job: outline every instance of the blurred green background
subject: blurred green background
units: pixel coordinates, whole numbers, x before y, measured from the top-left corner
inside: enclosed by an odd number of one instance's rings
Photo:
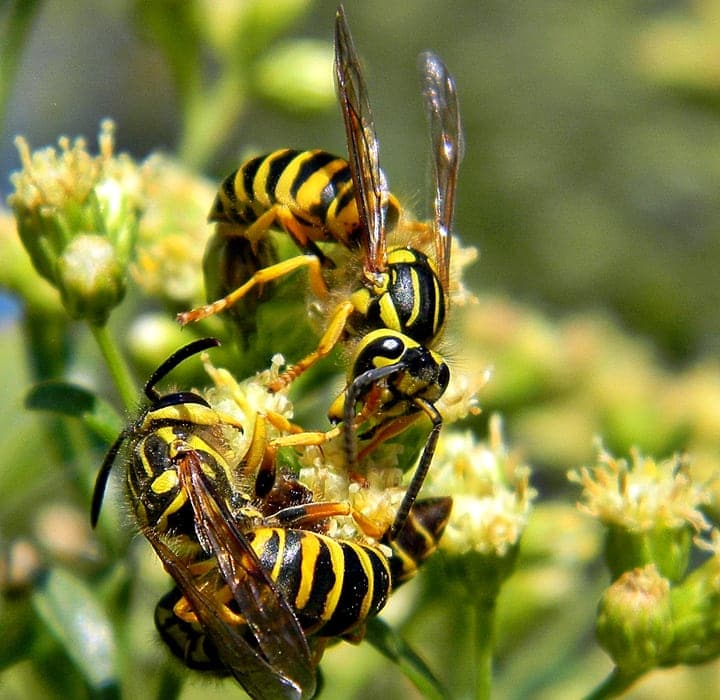
[[[564,485],[564,470],[591,458],[595,433],[623,454],[632,444],[662,456],[686,447],[716,469],[720,452],[720,323],[720,235],[720,2],[505,2],[348,0],[345,5],[355,41],[363,60],[381,143],[381,160],[394,193],[423,215],[428,204],[429,154],[415,61],[420,50],[431,48],[444,58],[457,81],[466,141],[457,202],[456,231],[465,243],[478,245],[481,259],[467,272],[466,281],[482,298],[462,353],[480,356],[496,369],[495,379],[479,397],[485,413],[473,423],[481,437],[489,410],[503,411],[510,439],[537,469],[532,480],[545,501],[560,491],[571,492],[563,511],[540,510],[527,546],[531,567],[511,580],[501,607],[497,697],[579,697],[603,677],[610,663],[592,642],[592,615],[604,578],[598,561],[599,533],[588,534],[569,509],[577,493]],[[181,14],[191,3],[51,0],[39,4],[19,57],[0,126],[0,194],[11,191],[7,175],[19,165],[12,137],[23,133],[34,148],[55,143],[59,134],[85,135],[93,152],[100,119],[111,116],[117,124],[117,148],[140,159],[157,150],[179,154],[215,182],[237,166],[245,154],[288,146],[346,152],[340,113],[332,97],[285,105],[281,89],[270,89],[262,53],[298,39],[314,39],[327,52],[326,79],[330,86],[334,1],[264,3],[289,17],[285,31],[265,46],[261,34],[245,69],[249,82],[241,115],[228,123],[216,145],[195,151],[188,142],[186,95],[166,57],[194,62],[210,85],[218,72],[210,54],[188,50],[187,36],[153,24],[154,9],[169,6]],[[35,505],[70,500],[84,516],[101,445],[87,453],[87,482],[77,486],[77,471],[43,443],[48,417],[25,413],[22,402],[31,381],[13,300],[5,296],[2,307],[3,459],[0,469],[2,537],[37,532]],[[338,697],[367,697],[368,686],[393,698],[402,688],[398,670],[345,645],[327,656],[328,688],[343,688]],[[440,625],[464,632],[462,611],[432,595],[443,583],[443,565],[432,562],[419,594],[432,602],[430,613],[404,630],[445,674],[455,659],[452,646],[429,644]],[[690,672],[672,687],[675,697],[697,697],[697,688],[715,687],[718,671],[711,666]],[[25,636],[23,608],[9,619],[6,606],[3,619],[17,622],[0,647],[3,663],[36,642]],[[24,671],[0,680],[1,697],[28,698],[48,685],[31,686]],[[102,385],[102,372],[92,360],[75,364],[73,376],[89,386]],[[157,653],[147,621],[133,606],[140,628],[126,636]],[[225,2],[194,3],[221,28]],[[654,697],[671,682],[662,674],[631,697]],[[56,687],[57,697],[84,696],[72,680]],[[215,687],[193,679],[186,694],[196,697]],[[410,604],[400,597],[389,619],[400,620]],[[576,538],[566,551],[557,535],[564,526]],[[146,615],[156,600],[147,593],[140,608]],[[96,351],[83,343],[77,352],[86,360]],[[11,2],[0,6],[0,23],[7,19]],[[162,589],[165,577],[155,570],[155,585]]]
[[[427,199],[427,144],[415,68],[416,54],[430,47],[444,58],[457,79],[466,133],[466,153],[458,194],[457,229],[464,241],[479,244],[482,260],[471,273],[476,289],[505,292],[557,314],[594,307],[609,311],[626,327],[652,338],[667,358],[683,363],[698,353],[716,353],[720,347],[717,312],[720,294],[716,271],[720,262],[719,212],[720,138],[717,62],[718,28],[716,2],[657,2],[578,3],[562,0],[525,3],[420,0],[391,3],[349,0],[346,5],[355,39],[364,59],[382,147],[382,162],[394,191],[421,210]],[[179,143],[179,103],[165,60],[134,23],[132,3],[102,0],[95,2],[46,2],[39,13],[23,55],[0,136],[0,173],[17,164],[12,137],[23,132],[34,145],[54,143],[58,134],[84,134],[93,139],[102,116],[117,120],[119,148],[140,157],[159,148],[173,152]],[[227,133],[225,143],[202,166],[215,179],[236,166],[240,152],[249,149],[270,150],[287,145],[345,152],[344,135],[336,106],[308,116],[280,112],[277,107],[254,99],[242,119]],[[285,36],[330,40],[335,2],[317,0]]]

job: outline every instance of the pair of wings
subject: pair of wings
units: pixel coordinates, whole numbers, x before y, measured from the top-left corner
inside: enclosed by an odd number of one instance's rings
[[[342,5],[337,10],[335,30],[335,72],[337,89],[345,124],[351,170],[361,222],[366,270],[371,273],[384,272],[386,265],[385,214],[388,196],[387,186],[379,166],[379,147],[365,83]],[[424,52],[418,57],[426,112],[429,119],[432,149],[434,193],[433,234],[436,265],[444,288],[448,287],[451,243],[451,228],[458,171],[463,148],[460,116],[454,81],[441,59],[432,52]]]
[[[229,624],[223,614],[223,604],[217,599],[217,576],[194,573],[189,563],[156,528],[147,524],[141,529],[196,614],[204,631],[212,641],[226,667],[251,696],[257,700],[302,700],[313,696],[315,689],[315,665],[305,635],[291,607],[279,591],[230,512],[224,498],[203,473],[201,455],[189,448],[178,456],[176,466],[180,487],[186,493],[193,512],[196,536],[204,551],[215,556],[220,571],[257,644],[251,644],[243,630]],[[191,392],[178,392],[161,396],[154,386],[188,357],[219,344],[215,338],[203,338],[187,344],[171,355],[151,376],[145,386],[145,394],[151,402],[150,411],[187,403],[208,405],[202,397]],[[122,446],[139,427],[134,423],[120,434],[109,450],[97,477],[91,509],[92,526],[96,526],[109,473]]]
[[[201,460],[196,452],[189,450],[180,456],[176,465],[180,486],[186,492],[194,514],[196,534],[204,550],[214,555],[221,573],[257,644],[251,644],[243,630],[228,623],[222,613],[223,606],[205,575],[194,573],[188,562],[153,528],[145,528],[144,533],[197,616],[204,631],[213,642],[224,665],[254,700],[301,700],[313,697],[315,690],[315,665],[304,633],[294,613],[263,566],[243,533],[238,528],[223,499],[203,473]]]

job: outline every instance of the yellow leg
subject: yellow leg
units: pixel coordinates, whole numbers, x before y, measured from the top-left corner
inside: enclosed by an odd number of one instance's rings
[[[303,428],[293,423],[280,414],[271,411],[265,414],[266,420],[278,430],[286,434],[280,437],[274,438],[268,441],[270,447],[275,448],[288,446],[301,447],[315,445],[320,445],[336,437],[340,434],[340,428],[337,427],[325,432],[317,431],[307,431]]]
[[[245,619],[231,610],[228,605],[233,600],[232,593],[229,587],[225,585],[213,594],[219,604],[215,606],[215,612],[218,613],[225,623],[235,627],[245,623]],[[187,599],[184,596],[178,600],[173,609],[174,614],[183,621],[189,624],[200,624],[195,612]]]
[[[352,510],[349,503],[336,501],[320,501],[281,509],[265,519],[264,524],[269,527],[286,527],[298,529],[307,529],[331,517],[337,517],[350,515]]]
[[[242,236],[250,241],[254,253],[257,254],[257,242],[262,239],[273,226],[278,219],[279,212],[277,206],[273,206],[256,219],[253,223],[242,229]]]
[[[177,315],[177,320],[183,325],[197,321],[220,312],[230,307],[249,292],[252,288],[280,278],[302,267],[307,267],[312,290],[320,298],[326,297],[328,293],[327,287],[322,277],[320,261],[313,255],[304,255],[291,258],[259,270],[248,279],[245,283],[223,298]]]
[[[273,382],[268,387],[271,392],[277,392],[288,385],[322,358],[326,357],[340,341],[348,319],[355,309],[351,301],[344,301],[339,304],[334,311],[328,326],[320,340],[316,349],[294,365],[290,367]]]
[[[317,446],[321,445],[335,438],[340,434],[341,428],[336,427],[324,432],[320,431],[304,431],[272,439],[269,443],[274,447],[294,446],[293,447]]]
[[[352,510],[352,516],[360,530],[368,537],[378,540],[380,540],[385,533],[386,529],[378,527],[376,523],[359,511],[355,510]]]

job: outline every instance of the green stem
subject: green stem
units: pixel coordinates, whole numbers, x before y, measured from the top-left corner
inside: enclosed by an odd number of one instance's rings
[[[468,611],[473,631],[473,645],[474,691],[467,696],[480,700],[489,700],[491,694],[492,676],[492,666],[494,646],[495,598],[478,598],[470,602]]]
[[[640,674],[624,675],[616,668],[606,679],[589,694],[583,700],[602,700],[609,698],[617,697],[630,687],[638,678]]]
[[[129,368],[120,352],[110,336],[106,325],[89,324],[92,332],[103,356],[119,394],[125,409],[131,412],[135,410],[137,403],[137,388],[130,372]]]

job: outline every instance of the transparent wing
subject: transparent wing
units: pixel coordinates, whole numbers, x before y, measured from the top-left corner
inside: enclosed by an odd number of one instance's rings
[[[202,544],[215,554],[221,573],[258,644],[258,648],[251,646],[245,638],[221,619],[218,603],[199,588],[184,564],[176,557],[167,558],[168,547],[159,542],[165,551],[161,554],[158,548],[158,537],[149,538],[163,560],[167,569],[191,604],[201,623],[215,643],[224,662],[235,677],[254,698],[311,698],[315,689],[315,671],[307,641],[294,613],[271,579],[244,535],[238,529],[224,502],[204,476],[201,461],[195,452],[189,451],[177,462],[181,487],[187,491],[194,513],[197,533]]]
[[[449,282],[449,274],[451,243],[451,234],[458,169],[463,155],[463,142],[459,106],[453,78],[440,58],[432,52],[425,52],[420,55],[418,63],[421,75],[422,88],[430,129],[432,154],[434,191],[433,234],[437,267],[443,284],[446,289]]]
[[[364,268],[371,273],[384,271],[386,264],[385,217],[387,205],[388,189],[379,165],[379,149],[365,82],[361,70],[358,58],[342,6],[338,7],[336,18],[335,33],[335,72],[338,95],[345,124],[349,155],[349,161],[362,228],[362,242],[365,255]]]
[[[219,604],[212,591],[207,591],[200,580],[191,573],[187,565],[160,537],[156,531],[148,528],[143,532],[163,562],[164,566],[194,610],[201,625],[216,647],[223,661],[243,688],[254,698],[264,698],[268,700],[299,700],[302,696],[298,687],[286,678],[277,675],[275,670],[248,642],[240,633],[223,620]]]

